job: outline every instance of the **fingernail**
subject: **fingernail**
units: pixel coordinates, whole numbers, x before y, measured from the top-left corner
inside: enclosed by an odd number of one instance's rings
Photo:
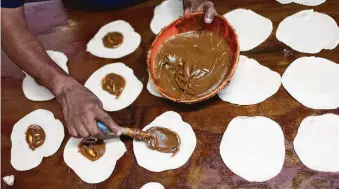
[[[122,131],[120,130],[115,133],[119,136],[122,134]]]
[[[208,24],[212,23],[213,19],[209,17],[206,17],[205,20],[206,23]]]

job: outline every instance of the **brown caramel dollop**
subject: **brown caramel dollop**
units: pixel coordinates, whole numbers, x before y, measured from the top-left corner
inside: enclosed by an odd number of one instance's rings
[[[116,96],[118,99],[122,92],[125,87],[126,82],[124,78],[122,76],[112,73],[110,73],[103,78],[101,84],[102,82],[102,89],[106,91],[111,94]]]
[[[169,96],[175,99],[190,100],[197,99],[212,92],[220,86],[230,71],[232,58],[229,43],[221,36],[216,33],[207,31],[192,31],[174,35],[164,42],[157,52],[154,59],[154,70],[156,84]]]
[[[106,34],[103,39],[103,43],[106,48],[116,48],[120,46],[123,42],[123,34],[122,34],[119,32],[110,32]]]
[[[160,127],[153,127],[147,130],[147,132],[153,137],[148,138],[146,141],[148,147],[154,150],[156,150],[160,152],[169,153],[173,153],[172,157],[173,156],[179,151],[180,143],[180,137],[174,132],[166,128]]]
[[[43,145],[45,141],[46,137],[44,130],[38,125],[34,124],[29,126],[25,134],[26,134],[26,141],[29,146],[30,149],[34,151],[37,148]]]
[[[94,138],[86,138],[88,139],[84,139],[78,144],[79,151],[83,156],[92,161],[95,161],[102,157],[106,150],[104,141],[102,139]]]

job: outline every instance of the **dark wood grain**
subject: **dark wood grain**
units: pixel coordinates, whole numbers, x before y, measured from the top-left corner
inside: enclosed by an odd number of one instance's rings
[[[138,128],[142,128],[163,112],[170,110],[180,113],[184,120],[192,125],[197,137],[197,146],[190,160],[179,169],[157,173],[150,172],[137,165],[133,152],[131,139],[123,138],[128,150],[123,157],[119,160],[111,177],[102,183],[93,185],[86,184],[64,163],[62,153],[69,136],[67,134],[60,149],[52,156],[44,159],[37,168],[24,172],[15,171],[10,163],[10,151],[11,147],[10,136],[14,124],[24,116],[35,109],[42,108],[52,111],[59,119],[63,120],[61,108],[55,100],[44,102],[32,102],[25,98],[21,87],[24,74],[2,53],[1,90],[2,115],[1,122],[1,176],[14,174],[16,178],[15,185],[10,188],[27,189],[79,189],[110,188],[137,189],[147,182],[153,181],[162,183],[167,189],[174,188],[210,189],[257,188],[294,188],[339,188],[339,173],[321,173],[309,169],[302,164],[293,149],[292,143],[302,119],[310,115],[318,115],[331,112],[339,115],[339,110],[325,111],[318,111],[306,108],[296,101],[281,87],[277,94],[260,104],[249,106],[237,106],[222,101],[216,97],[202,103],[194,105],[180,105],[152,96],[145,88],[137,100],[129,108],[110,114],[120,125],[133,125]],[[69,58],[68,65],[72,76],[82,83],[96,70],[105,64],[120,61],[131,67],[146,87],[148,77],[146,70],[146,53],[155,35],[151,32],[149,25],[153,15],[153,9],[160,1],[151,0],[139,5],[119,11],[101,12],[88,12],[65,9],[59,1],[26,4],[26,15],[30,29],[38,38],[46,49],[51,49],[64,52]],[[283,129],[285,135],[286,151],[286,157],[283,169],[279,175],[269,181],[261,183],[255,183],[247,182],[231,172],[224,164],[219,153],[219,147],[222,136],[230,120],[237,116],[254,116],[259,115],[268,117],[279,123]],[[282,5],[273,0],[219,0],[216,7],[219,13],[223,14],[237,8],[248,8],[272,20],[274,27],[274,31],[264,43],[253,50],[242,54],[255,59],[269,68],[282,74],[290,63],[297,58],[307,55],[293,51],[275,38],[275,31],[278,25],[285,17],[304,9],[311,8],[295,4]],[[142,41],[138,49],[130,55],[118,60],[98,58],[86,52],[86,44],[101,27],[108,22],[119,19],[128,21],[142,37]],[[312,8],[320,12],[327,13],[339,23],[339,0],[327,0],[325,4]],[[339,48],[330,51],[326,50],[316,55],[339,63]],[[8,187],[2,183],[3,189]]]

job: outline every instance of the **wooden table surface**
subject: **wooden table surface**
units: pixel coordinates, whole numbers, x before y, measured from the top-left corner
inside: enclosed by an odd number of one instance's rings
[[[237,106],[222,101],[217,97],[211,99],[206,102],[194,105],[180,105],[152,96],[145,88],[148,78],[146,70],[146,53],[155,36],[151,31],[149,26],[153,15],[154,7],[162,1],[156,0],[151,0],[142,4],[122,10],[106,12],[89,12],[64,9],[60,1],[55,1],[30,4],[26,4],[26,15],[30,29],[38,38],[46,49],[51,49],[61,51],[67,55],[69,60],[68,65],[72,76],[82,83],[96,70],[106,64],[120,61],[133,68],[136,75],[144,84],[144,90],[135,102],[129,108],[109,114],[120,124],[142,128],[158,116],[166,111],[172,110],[180,113],[184,120],[193,126],[197,139],[197,145],[193,154],[187,163],[179,169],[157,173],[152,173],[139,166],[134,157],[131,139],[122,138],[128,150],[118,162],[110,178],[102,183],[92,185],[84,183],[65,163],[62,156],[64,147],[69,137],[67,133],[59,151],[52,156],[44,159],[38,167],[28,171],[22,172],[15,171],[10,163],[10,152],[11,146],[10,137],[13,125],[24,116],[34,110],[40,108],[52,111],[59,119],[63,120],[61,108],[55,100],[44,102],[32,102],[25,98],[21,87],[24,74],[2,52],[1,87],[2,118],[1,123],[1,177],[7,175],[14,174],[16,179],[13,188],[36,189],[74,189],[111,188],[138,189],[145,183],[153,181],[162,183],[167,189],[174,188],[184,189],[189,188],[213,189],[244,188],[339,188],[339,173],[322,173],[308,169],[300,161],[293,149],[293,141],[301,120],[310,115],[319,115],[330,112],[339,114],[339,109],[330,111],[318,111],[306,108],[291,97],[282,86],[276,94],[258,105],[244,106]],[[284,166],[279,175],[269,181],[260,183],[247,182],[230,171],[223,162],[219,153],[219,147],[222,136],[228,124],[236,116],[255,116],[257,115],[266,116],[279,123],[285,134],[286,156]],[[282,74],[291,62],[299,57],[308,55],[293,51],[276,39],[275,32],[279,23],[286,17],[301,10],[312,8],[294,4],[283,5],[273,0],[221,0],[216,3],[216,8],[221,15],[236,8],[249,8],[273,21],[274,30],[268,40],[253,50],[241,54],[254,58],[269,68]],[[142,37],[141,45],[134,53],[118,60],[97,58],[85,51],[87,43],[102,25],[118,19],[127,20]],[[325,13],[333,17],[339,24],[339,0],[328,0],[324,4],[313,8],[317,11]],[[330,51],[326,50],[316,55],[339,63],[339,48]],[[2,182],[3,189],[8,187]]]

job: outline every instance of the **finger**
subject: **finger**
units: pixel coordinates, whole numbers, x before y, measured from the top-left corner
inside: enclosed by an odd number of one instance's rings
[[[190,13],[190,8],[186,8],[184,11],[184,13],[185,15],[189,13]]]
[[[97,114],[96,119],[99,121],[103,122],[111,131],[112,132],[119,136],[122,134],[122,130],[121,129],[117,124],[107,113],[102,110],[100,110]]]
[[[98,127],[96,123],[96,119],[95,121],[94,116],[88,116],[84,124],[87,130],[90,135],[97,138],[101,138],[103,135],[103,134]]]
[[[70,126],[67,126],[68,133],[73,137],[78,138],[79,136],[79,135],[76,130],[73,126],[69,125]]]
[[[216,14],[216,10],[215,10],[213,2],[209,1],[208,1],[204,3],[203,6],[203,10],[205,14],[204,21],[205,19],[205,23],[209,24],[212,23],[213,20]]]
[[[75,125],[75,127],[78,133],[82,138],[86,138],[89,137],[89,134],[85,127],[81,122],[77,122]]]

